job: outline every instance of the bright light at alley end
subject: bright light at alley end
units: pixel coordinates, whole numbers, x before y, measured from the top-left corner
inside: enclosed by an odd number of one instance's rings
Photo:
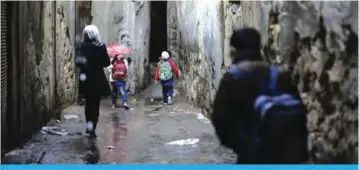
[[[358,170],[358,165],[354,164],[354,165],[297,165],[156,165],[150,164],[152,165],[141,164],[143,165],[0,165],[0,170],[158,170],[204,170]]]

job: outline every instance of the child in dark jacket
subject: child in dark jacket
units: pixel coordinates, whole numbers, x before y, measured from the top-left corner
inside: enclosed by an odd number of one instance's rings
[[[180,72],[176,65],[174,64],[173,60],[170,59],[170,54],[169,56],[168,52],[164,51],[161,55],[161,60],[158,64],[156,71],[155,77],[156,83],[159,79],[161,81],[163,97],[163,101],[165,105],[168,104],[172,104],[174,78],[173,73],[178,77],[180,76]]]
[[[211,121],[217,136],[222,145],[233,150],[237,155],[237,164],[296,164],[305,163],[308,159],[308,149],[307,110],[302,102],[296,85],[292,79],[292,74],[287,70],[278,68],[264,61],[261,52],[261,35],[255,28],[242,28],[234,31],[230,39],[232,65],[223,76],[220,82],[213,105],[213,111],[211,115]]]

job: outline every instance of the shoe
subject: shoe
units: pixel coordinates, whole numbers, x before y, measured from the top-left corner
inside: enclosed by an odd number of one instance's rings
[[[172,104],[172,97],[168,96],[168,104]]]
[[[113,103],[112,108],[115,109],[116,107],[115,103],[114,105]]]
[[[127,103],[128,102],[124,102],[124,104],[123,104],[126,110],[130,109],[130,108]]]

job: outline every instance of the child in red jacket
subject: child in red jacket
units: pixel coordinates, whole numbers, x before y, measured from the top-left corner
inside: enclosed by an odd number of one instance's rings
[[[164,51],[163,51],[161,55],[161,61],[159,62],[157,67],[156,70],[155,79],[157,84],[158,79],[159,80],[161,81],[163,97],[163,101],[165,105],[168,104],[172,104],[173,86],[174,82],[174,78],[173,73],[178,77],[180,76],[180,72],[179,70],[172,60],[171,60],[169,55],[168,52]]]

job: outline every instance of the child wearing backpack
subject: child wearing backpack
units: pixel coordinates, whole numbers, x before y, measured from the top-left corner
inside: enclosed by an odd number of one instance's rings
[[[156,83],[159,79],[161,81],[163,97],[163,101],[165,105],[168,104],[172,104],[173,86],[174,80],[173,73],[178,77],[180,76],[180,72],[176,65],[174,64],[173,60],[171,60],[169,55],[168,52],[164,51],[163,51],[161,55],[161,59],[157,67],[155,77]]]
[[[234,31],[230,39],[232,64],[222,78],[219,85],[213,105],[212,117],[211,121],[217,136],[222,145],[233,150],[237,155],[237,164],[296,164],[305,163],[308,159],[308,149],[307,109],[302,101],[295,83],[292,79],[292,74],[287,70],[281,69],[264,61],[261,52],[261,36],[259,31],[253,28],[243,28]]]
[[[118,55],[114,57],[113,57],[111,61],[111,65],[108,68],[110,74],[109,78],[112,86],[112,108],[116,108],[117,99],[117,95],[119,91],[121,94],[123,105],[125,109],[129,109],[129,107],[127,103],[127,96],[125,86],[126,88],[126,80],[128,76],[127,73],[128,67],[128,63],[126,59],[125,59],[123,55]]]

